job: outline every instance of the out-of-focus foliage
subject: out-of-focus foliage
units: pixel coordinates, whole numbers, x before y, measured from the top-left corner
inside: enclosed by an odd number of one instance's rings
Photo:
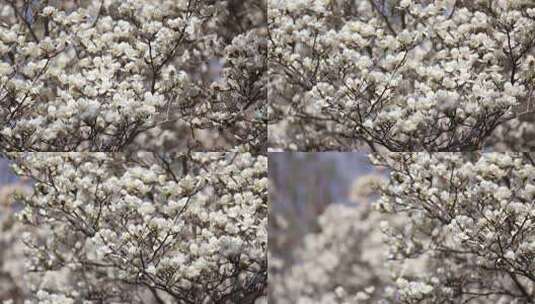
[[[24,265],[24,256],[23,247],[19,237],[23,230],[23,226],[17,220],[15,214],[16,209],[21,207],[16,204],[18,195],[27,194],[30,192],[30,187],[21,180],[16,182],[11,182],[0,185],[0,301],[8,300],[12,300],[16,303],[22,303],[24,296],[28,291],[27,286],[24,282],[30,278],[23,278],[25,272]],[[2,177],[11,180],[9,177],[9,171],[3,171]],[[3,166],[8,163],[4,160],[0,160]]]
[[[329,204],[336,202],[347,202],[351,183],[356,176],[367,172],[372,169],[365,154],[358,153],[341,155],[336,153],[270,153],[269,158],[269,167],[271,206],[269,235],[270,241],[270,250],[278,255],[283,255],[282,259],[292,259],[291,254],[295,247],[299,245],[305,234],[318,231],[317,217],[322,214]],[[359,168],[356,173],[354,166]]]

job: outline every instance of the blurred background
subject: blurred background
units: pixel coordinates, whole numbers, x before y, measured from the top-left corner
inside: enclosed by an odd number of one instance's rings
[[[348,292],[356,292],[373,284],[380,286],[384,276],[380,256],[384,251],[380,232],[375,228],[383,218],[371,211],[373,203],[378,197],[378,187],[385,182],[386,172],[381,168],[371,164],[368,153],[362,152],[341,153],[336,151],[328,153],[269,153],[270,204],[269,233],[269,303],[287,304],[292,303],[337,303],[343,296],[341,286]],[[374,301],[376,296],[372,289],[364,296]],[[363,243],[367,244],[365,249]]]
[[[367,153],[342,153],[336,152],[310,153],[298,152],[296,153],[269,153],[269,160],[270,196],[271,206],[269,234],[270,242],[270,250],[274,253],[285,256],[291,252],[291,248],[297,246],[304,235],[310,232],[317,231],[317,218],[330,203],[350,203],[350,193],[352,184],[358,177],[371,174],[374,168],[369,162]],[[283,235],[286,242],[279,242]]]
[[[29,186],[27,182],[18,178],[12,171],[10,165],[10,161],[0,156],[0,302],[10,299],[14,299],[14,304],[23,302],[23,290],[24,282],[22,281],[23,265],[23,257],[22,247],[18,241],[17,235],[21,234],[20,226],[15,223],[15,211],[20,209],[20,205],[14,200],[13,195],[18,192],[25,192],[29,191]]]
[[[0,157],[0,185],[2,186],[9,185],[18,181],[18,177],[11,171],[10,164],[9,160]]]
[[[356,204],[353,191],[357,191],[354,186],[358,183],[359,178],[366,177],[380,173],[369,161],[368,154],[363,152],[345,153],[336,152],[314,153],[296,152],[298,153],[269,153],[269,162],[270,194],[271,209],[269,223],[269,235],[270,253],[286,261],[291,261],[293,249],[299,246],[304,236],[309,233],[318,232],[318,218],[330,204]]]

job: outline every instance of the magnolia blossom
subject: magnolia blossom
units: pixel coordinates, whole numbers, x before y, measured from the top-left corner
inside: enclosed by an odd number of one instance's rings
[[[532,303],[535,295],[534,267],[535,243],[534,223],[535,213],[533,202],[535,198],[535,155],[531,153],[422,153],[377,153],[371,157],[375,165],[385,168],[391,174],[386,183],[377,177],[365,177],[354,182],[353,197],[360,198],[359,205],[331,204],[318,219],[318,231],[307,234],[298,250],[294,251],[290,260],[280,259],[280,254],[270,257],[271,277],[271,297],[275,303],[300,303],[351,304],[374,303],[390,304],[397,303]],[[381,195],[379,199],[374,198],[378,189]]]
[[[0,40],[0,145],[4,151],[117,151],[145,149],[190,150],[195,149],[260,151],[265,142],[265,106],[266,94],[264,73],[265,69],[265,15],[262,10],[263,0],[241,1],[168,0],[146,1],[137,0],[119,1],[12,1],[0,3],[0,12],[3,22]],[[223,91],[212,86],[217,79],[227,85]]]
[[[409,277],[399,277],[393,290],[393,303],[439,303],[445,301],[483,303],[532,303],[535,296],[534,258],[535,252],[535,214],[533,177],[535,172],[534,153],[393,153],[375,158],[376,163],[385,166],[392,172],[390,181],[377,205],[381,211],[404,217],[410,222],[401,229],[385,223],[382,230],[388,236],[387,241],[390,245],[389,259],[403,261],[417,259],[427,260],[425,270]]]
[[[18,215],[27,232],[22,239],[26,246],[27,272],[40,274],[40,283],[27,286],[31,291],[27,296],[28,303],[251,303],[263,299],[267,282],[267,158],[246,153],[205,153],[175,154],[138,152],[133,154],[119,153],[14,153],[9,155],[16,163],[14,169],[17,174],[31,178],[34,182],[33,193],[24,197],[24,208]],[[44,283],[45,278],[55,275],[66,279],[63,284]]]
[[[338,0],[292,1],[270,0],[268,5],[269,29],[270,34],[268,60],[270,64],[270,146],[277,149],[300,150],[353,150],[365,145],[374,150],[407,151],[456,151],[475,150],[511,141],[510,134],[517,140],[516,145],[528,149],[534,145],[522,138],[523,130],[500,128],[497,135],[491,135],[497,127],[509,120],[531,130],[534,122],[523,120],[525,116],[533,116],[534,63],[535,53],[533,31],[535,27],[535,2],[522,0],[510,1],[362,1]]]

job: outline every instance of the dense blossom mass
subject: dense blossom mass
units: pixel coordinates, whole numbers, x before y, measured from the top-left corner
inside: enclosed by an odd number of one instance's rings
[[[390,258],[395,260],[424,259],[428,262],[425,271],[414,277],[397,279],[398,301],[402,303],[440,303],[449,301],[483,303],[532,303],[535,298],[535,159],[533,153],[438,153],[434,154],[420,153],[399,153],[389,155],[376,160],[392,170],[392,176],[381,200],[376,203],[384,212],[398,214],[411,222],[402,229],[392,229],[384,224],[383,230],[388,236],[391,249]],[[422,292],[416,292],[414,286],[422,286]]]
[[[24,208],[18,215],[25,225],[25,234],[21,237],[27,248],[28,281],[33,273],[39,273],[38,279],[29,287],[28,302],[33,303],[252,303],[264,296],[267,280],[267,159],[262,156],[228,153],[160,154],[141,153],[132,154],[78,153],[27,153],[10,155],[16,162],[15,170],[18,174],[29,177],[35,182],[33,194],[23,197]],[[50,283],[50,276],[63,279]]]
[[[0,304],[264,304],[268,301],[283,304],[535,304],[535,152],[535,125],[535,0],[0,0],[0,165],[9,163],[20,180],[3,188],[0,180]],[[299,153],[278,155],[268,177],[268,151],[370,151],[371,164],[357,154],[344,160],[331,153],[322,158]],[[364,164],[346,198],[341,189],[354,178],[351,163]],[[274,204],[268,209],[268,187]]]
[[[381,197],[373,202],[363,200],[357,205],[331,204],[318,219],[319,232],[308,235],[300,248],[293,253],[294,262],[289,264],[277,259],[270,259],[277,275],[272,282],[270,295],[275,303],[324,304],[402,303],[406,304],[457,303],[492,304],[505,303],[528,304],[535,300],[535,180],[535,155],[531,153],[422,153],[394,153],[372,157],[375,164],[389,169],[390,177],[379,186]],[[357,193],[369,193],[371,183],[355,183]]]
[[[265,62],[266,50],[265,27],[266,18],[263,0],[248,1],[172,0],[144,1],[140,0],[64,1],[27,1],[7,0],[0,3],[0,144],[3,151],[121,151],[138,148],[176,150],[193,149],[261,151],[266,142],[267,130],[265,126],[266,116]]]
[[[381,147],[393,151],[460,151],[481,149],[488,142],[504,148],[531,146],[534,127],[533,119],[528,118],[532,110],[535,62],[535,2],[530,0],[470,1],[439,0],[411,1],[359,1],[337,0],[293,1],[270,0],[268,9],[269,29],[270,122],[269,129],[270,146],[280,149],[299,150],[352,150],[366,145],[374,149]]]

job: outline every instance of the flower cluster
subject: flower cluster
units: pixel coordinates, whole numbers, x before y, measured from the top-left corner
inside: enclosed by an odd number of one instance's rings
[[[178,303],[252,303],[264,294],[267,281],[267,159],[262,156],[253,156],[247,153],[211,153],[169,154],[140,152],[135,154],[117,153],[14,153],[9,155],[16,161],[15,171],[20,175],[29,177],[35,182],[33,194],[24,199],[25,207],[19,216],[28,227],[35,226],[45,233],[29,230],[23,239],[28,247],[28,268],[44,275],[61,272],[68,279],[65,285],[48,287],[33,294],[35,302],[57,301],[94,303],[98,302],[143,303],[172,301]]]
[[[354,149],[366,144],[373,150],[382,147],[392,151],[461,151],[478,149],[484,146],[489,136],[499,124],[523,112],[517,110],[533,103],[532,93],[535,86],[533,68],[535,49],[535,4],[531,1],[362,1],[336,0],[290,1],[271,0],[268,14],[270,35],[268,60],[270,64],[270,145],[278,149],[317,150],[341,150]]]
[[[260,33],[265,26],[265,17],[257,12],[262,10],[262,0],[253,1],[248,5],[240,5],[241,1],[171,0],[146,1],[138,0],[112,1],[92,1],[82,4],[77,1],[44,1],[5,1],[0,7],[3,22],[0,37],[0,144],[4,151],[122,151],[143,145],[144,149],[172,148],[177,149],[193,148],[256,151],[265,141],[260,139],[265,130],[264,119],[255,113],[262,110],[266,99],[263,76],[258,57],[265,56],[265,40]],[[211,85],[220,77],[231,84],[228,90],[220,91]],[[251,49],[239,53],[231,50],[242,45],[244,38],[251,44]],[[240,71],[250,70],[250,74],[233,72],[235,68]],[[209,132],[216,133],[221,137],[214,143],[215,136]],[[217,107],[215,100],[220,104],[233,106]],[[238,23],[239,27],[231,26],[232,22]],[[220,61],[224,61],[222,74]]]
[[[293,253],[293,260],[289,261],[270,257],[272,272],[271,298],[278,303],[300,303],[351,304],[374,303],[390,304],[397,303],[531,303],[534,297],[535,217],[535,154],[531,153],[393,153],[373,156],[372,160],[377,165],[386,168],[391,175],[387,184],[365,176],[362,181],[356,180],[353,192],[373,199],[372,189],[379,187],[382,196],[371,205],[360,200],[359,206],[331,204],[318,219],[319,231],[306,236],[301,247]]]
[[[409,223],[401,229],[384,225],[383,230],[387,235],[391,250],[390,259],[399,260],[426,259],[426,271],[409,279],[399,278],[397,284],[397,303],[434,303],[453,300],[461,302],[470,301],[477,303],[529,303],[533,300],[535,243],[535,204],[535,186],[533,178],[535,173],[535,163],[533,153],[393,153],[376,159],[377,163],[387,166],[392,173],[390,183],[384,190],[383,196],[377,203],[377,207],[385,212],[401,215],[408,219]]]

